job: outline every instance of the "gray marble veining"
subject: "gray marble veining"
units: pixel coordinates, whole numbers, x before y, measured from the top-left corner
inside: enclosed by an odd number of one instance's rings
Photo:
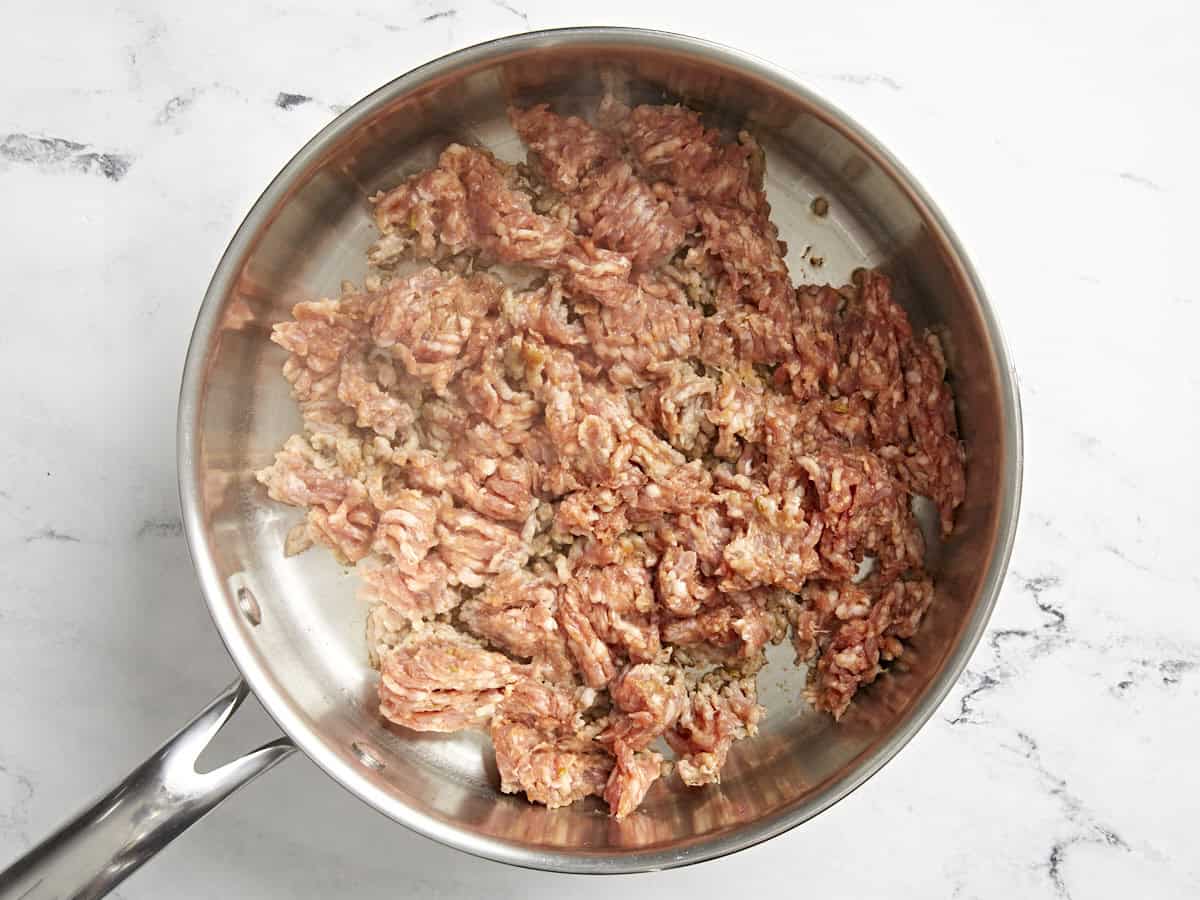
[[[1044,6],[869,2],[808,8],[748,0],[733,17],[725,5],[613,1],[588,21],[684,30],[737,46],[789,67],[877,134],[928,187],[964,240],[997,307],[1020,369],[1027,430],[1025,512],[1009,578],[990,631],[940,713],[882,774],[814,822],[753,850],[698,868],[611,882],[519,871],[468,858],[409,834],[361,806],[303,760],[292,761],[236,797],[121,888],[121,897],[336,897],[352,886],[355,897],[601,897],[622,889],[669,899],[755,887],[825,896],[995,897],[1196,896],[1200,866],[1191,835],[1200,782],[1193,751],[1200,738],[1200,577],[1194,569],[1200,391],[1193,344],[1200,327],[1200,296],[1190,275],[1197,176],[1195,8],[1164,0],[1110,13],[1076,0]],[[0,335],[0,685],[0,862],[17,854],[151,750],[230,679],[231,667],[203,609],[180,532],[174,474],[174,404],[187,335],[212,267],[249,204],[287,158],[338,111],[384,81],[449,50],[512,31],[577,23],[569,6],[538,0],[362,0],[266,4],[59,0],[11,10],[12,40],[0,60],[0,262],[9,294]],[[248,710],[221,739],[230,751],[273,734],[261,711]]]

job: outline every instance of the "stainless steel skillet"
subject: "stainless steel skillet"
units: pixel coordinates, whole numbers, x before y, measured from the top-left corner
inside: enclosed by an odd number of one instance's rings
[[[774,66],[725,47],[677,35],[630,29],[583,28],[531,33],[475,46],[430,63],[383,87],[338,117],[299,152],[263,193],[225,251],[201,307],[183,373],[178,424],[179,484],[187,539],[211,614],[242,677],[143,765],[99,801],[0,875],[0,898],[100,897],[231,792],[299,749],[358,797],[403,825],[448,845],[505,863],[565,872],[612,873],[667,868],[718,857],[775,836],[823,811],[869,778],[915,734],[949,691],[983,632],[1001,586],[1017,523],[1022,459],[1020,412],[1015,379],[996,320],[966,256],[933,204],[903,168],[861,128]],[[267,332],[299,300],[335,293],[340,280],[361,278],[372,233],[365,197],[431,162],[449,140],[477,142],[512,160],[521,150],[504,117],[507,102],[549,102],[567,112],[592,109],[605,89],[623,91],[634,101],[684,100],[719,123],[752,128],[768,153],[768,191],[796,281],[843,281],[857,265],[887,265],[898,277],[912,319],[943,328],[968,456],[967,494],[954,535],[931,554],[940,596],[905,660],[861,696],[839,726],[798,702],[800,675],[783,664],[759,678],[769,714],[759,737],[736,745],[720,786],[693,791],[667,779],[654,787],[640,813],[618,823],[587,804],[551,811],[499,793],[486,740],[480,735],[417,735],[386,727],[375,713],[373,674],[365,663],[364,609],[354,598],[354,580],[323,553],[284,559],[280,548],[294,518],[265,500],[252,474],[299,424]],[[251,689],[287,735],[210,773],[195,773],[194,760]],[[810,211],[817,195],[830,203],[824,217]]]

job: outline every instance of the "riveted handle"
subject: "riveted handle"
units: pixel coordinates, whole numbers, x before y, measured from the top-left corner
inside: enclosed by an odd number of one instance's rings
[[[57,900],[102,897],[226,797],[296,751],[289,738],[281,737],[209,772],[196,772],[197,758],[249,694],[249,688],[239,678],[196,717],[110,791],[0,873],[0,900]]]

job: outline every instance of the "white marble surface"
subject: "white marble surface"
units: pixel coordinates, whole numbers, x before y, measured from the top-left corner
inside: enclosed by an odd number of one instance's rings
[[[938,715],[883,773],[824,816],[764,846],[694,869],[609,881],[531,873],[471,859],[394,827],[296,759],[237,796],[119,889],[123,898],[286,897],[600,897],[616,891],[671,899],[754,886],[833,897],[1174,897],[1200,894],[1194,818],[1200,801],[1200,575],[1196,575],[1199,289],[1187,273],[1194,258],[1200,15],[1190,3],[1150,0],[1106,14],[1087,2],[940,3],[796,3],[772,22],[767,2],[710,5],[610,0],[593,22],[664,27],[716,38],[787,66],[881,137],[929,188],[968,247],[994,300],[1020,369],[1027,437],[1024,515],[1010,575],[988,636]],[[205,614],[180,532],[173,465],[177,380],[194,314],[218,254],[259,191],[296,148],[343,107],[395,75],[448,50],[515,30],[579,23],[567,4],[533,0],[292,0],[267,4],[47,1],[7,8],[0,82],[0,265],[6,285],[0,352],[0,863],[18,854],[84,800],[125,771],[229,680],[233,670]],[[233,747],[271,729],[255,709],[228,737]]]

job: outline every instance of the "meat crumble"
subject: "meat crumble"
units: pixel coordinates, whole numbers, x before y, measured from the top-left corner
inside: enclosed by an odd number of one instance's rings
[[[526,163],[512,167],[480,148],[451,144],[432,168],[371,199],[380,237],[368,253],[375,274],[332,299],[299,303],[271,337],[290,354],[283,369],[305,423],[258,476],[273,499],[308,511],[288,540],[288,553],[319,542],[361,573],[370,659],[379,671],[380,714],[403,727],[426,731],[489,730],[503,789],[555,808],[596,794],[618,818],[634,812],[655,780],[671,770],[688,786],[716,783],[733,742],[754,735],[763,715],[754,680],[769,646],[789,639],[809,676],[803,700],[839,719],[857,692],[902,653],[935,595],[911,498],[932,500],[947,535],[964,492],[964,458],[942,349],[934,333],[915,334],[883,273],[859,270],[846,286],[792,285],[763,185],[765,157],[750,133],[724,136],[682,106],[606,106],[597,125],[538,106],[509,113],[529,151]]]

